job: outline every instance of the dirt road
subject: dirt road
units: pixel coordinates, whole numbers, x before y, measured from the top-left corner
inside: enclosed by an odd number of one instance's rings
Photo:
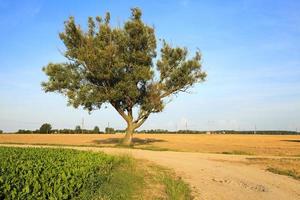
[[[231,155],[196,153],[182,152],[160,151],[152,151],[132,149],[106,148],[84,147],[65,147],[68,148],[73,148],[81,150],[102,151],[115,154],[129,154],[136,158],[149,160],[158,164],[172,169],[194,188],[196,199],[215,200],[261,200],[300,200],[300,181],[298,181],[288,177],[271,173],[252,165],[247,165],[244,163],[249,156]],[[12,145],[15,146],[25,146],[23,145]]]

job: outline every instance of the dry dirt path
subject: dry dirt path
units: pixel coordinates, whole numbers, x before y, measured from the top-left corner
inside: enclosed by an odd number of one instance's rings
[[[181,152],[161,151],[153,151],[133,149],[107,148],[85,147],[67,147],[81,150],[102,151],[114,154],[127,154],[139,159],[146,159],[155,163],[172,169],[194,188],[196,199],[215,200],[289,200],[300,200],[300,181],[298,181],[288,177],[271,173],[252,165],[246,165],[244,162],[248,156],[214,154]],[[7,146],[25,146],[23,145],[4,145]],[[34,145],[25,145],[29,147]]]

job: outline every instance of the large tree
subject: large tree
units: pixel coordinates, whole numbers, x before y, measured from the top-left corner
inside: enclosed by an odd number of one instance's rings
[[[50,133],[50,132],[52,128],[51,124],[45,123],[43,124],[42,125],[39,130],[41,134],[42,133],[48,133],[46,134]]]
[[[65,95],[68,99],[68,104],[76,108],[81,106],[90,112],[96,109],[100,109],[103,104],[109,103],[120,114],[127,124],[126,134],[123,140],[123,145],[131,145],[133,132],[142,125],[151,113],[156,113],[162,111],[166,102],[166,99],[172,95],[184,92],[196,83],[204,81],[206,76],[201,67],[201,54],[197,51],[193,57],[188,55],[188,49],[179,47],[173,47],[163,40],[159,58],[157,58],[157,47],[155,33],[153,27],[146,24],[141,19],[142,13],[139,8],[133,8],[131,18],[121,26],[113,27],[110,23],[110,13],[107,13],[104,19],[98,16],[94,19],[91,17],[88,18],[88,27],[86,31],[76,24],[74,18],[70,17],[65,23],[65,30],[59,34],[60,38],[63,42],[66,48],[64,55],[67,59],[67,62],[61,63],[50,63],[42,69],[50,79],[46,82],[41,83],[43,88],[46,92],[57,92]],[[156,59],[156,65],[153,63]]]

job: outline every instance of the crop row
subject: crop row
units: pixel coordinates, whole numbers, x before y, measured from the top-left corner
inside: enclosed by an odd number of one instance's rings
[[[0,147],[0,199],[50,199],[92,199],[97,190],[101,185],[109,180],[113,167],[117,165],[119,160],[115,157],[104,154],[63,149],[31,148],[22,148]]]

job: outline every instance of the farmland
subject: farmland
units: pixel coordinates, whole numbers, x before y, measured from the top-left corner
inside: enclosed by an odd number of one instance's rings
[[[214,199],[243,198],[246,193],[248,199],[256,199],[260,198],[271,199],[293,198],[297,197],[299,189],[300,159],[299,155],[300,149],[300,135],[216,135],[176,134],[136,134],[134,138],[134,148],[119,148],[119,142],[123,135],[117,134],[0,134],[0,143],[10,144],[10,146],[29,147],[39,144],[57,148],[61,147],[88,151],[105,152],[112,154],[128,154],[138,159],[134,168],[128,166],[128,163],[116,162],[116,166],[120,165],[123,170],[112,172],[115,176],[115,180],[106,184],[109,191],[115,191],[114,196],[122,193],[128,195],[122,199],[134,199],[131,194],[140,194],[147,199],[173,199],[177,197],[181,199],[190,199],[190,194],[208,199]],[[156,166],[159,165],[173,169],[176,174],[169,173],[165,176],[165,171]],[[132,188],[140,188],[138,189],[124,190],[118,185],[128,185]],[[193,187],[192,192],[182,180],[177,178],[178,175]],[[126,180],[119,180],[119,176]],[[118,188],[122,191],[113,190]],[[103,194],[108,191],[104,189]],[[136,184],[143,187],[135,186]]]
[[[101,152],[87,152],[69,149],[34,148],[0,147],[0,199],[90,199],[155,199],[159,198],[168,199],[173,196],[179,196],[184,193],[184,199],[190,199],[190,191],[188,185],[181,180],[176,178],[171,172],[151,164],[133,160],[125,156],[114,156],[105,154]],[[157,189],[151,188],[152,193],[149,192],[151,185],[156,185]]]
[[[186,134],[136,134],[134,137],[135,148],[154,150],[167,150],[191,152],[218,153],[229,154],[263,155],[268,156],[272,155],[279,156],[299,156],[300,152],[300,135],[208,135]],[[121,134],[50,134],[0,134],[0,143],[29,144],[41,144],[64,145],[86,146],[113,147],[118,146],[120,139],[124,136]]]
[[[98,154],[87,152],[83,152],[72,150],[46,149],[16,148],[12,148],[0,147],[1,170],[0,179],[1,183],[0,190],[0,199],[72,199],[76,198],[81,199],[92,199],[98,191],[109,179],[114,168],[122,162],[115,157],[102,154]]]

